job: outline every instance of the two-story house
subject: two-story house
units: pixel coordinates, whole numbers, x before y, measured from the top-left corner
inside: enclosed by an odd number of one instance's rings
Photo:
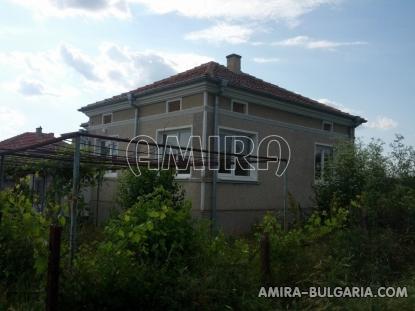
[[[312,205],[312,184],[320,178],[325,161],[332,151],[333,144],[340,139],[354,139],[355,128],[366,121],[358,116],[354,116],[264,81],[241,71],[241,57],[235,54],[227,55],[227,66],[210,62],[143,87],[83,107],[79,110],[90,118],[86,126],[89,133],[126,138],[147,134],[161,143],[166,136],[176,136],[181,145],[186,146],[189,136],[200,136],[203,150],[208,148],[209,136],[218,135],[222,148],[227,152],[238,152],[236,144],[224,142],[222,138],[227,135],[241,135],[250,137],[255,146],[265,137],[278,134],[288,142],[291,153],[286,178],[276,177],[274,170],[241,170],[235,163],[229,168],[221,168],[215,172],[192,169],[177,176],[192,204],[192,212],[197,217],[210,217],[228,233],[244,233],[268,211],[278,211],[282,213],[287,200],[286,196],[287,190],[304,209]],[[99,217],[106,217],[111,209],[115,207],[115,193],[116,173],[109,176],[100,190],[98,206],[96,190],[91,192],[90,205],[99,207]],[[95,145],[111,151],[111,143],[97,140]],[[281,157],[285,159],[288,155],[285,150]]]

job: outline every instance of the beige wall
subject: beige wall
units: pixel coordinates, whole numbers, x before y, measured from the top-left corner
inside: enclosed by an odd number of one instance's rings
[[[188,96],[184,96],[182,99],[182,109],[187,109],[192,108],[203,105],[203,93],[198,93],[200,94],[196,94]]]
[[[301,131],[264,123],[259,125],[257,121],[248,120],[227,115],[219,115],[219,126],[249,131],[257,133],[259,140],[268,135],[280,135],[288,141],[291,149],[291,160],[287,172],[287,188],[302,208],[307,209],[311,207],[313,194],[312,187],[314,180],[314,149],[316,143],[333,144],[337,141],[325,133],[320,135],[312,132]],[[232,215],[232,211],[236,211],[239,218],[245,215],[253,222],[261,217],[267,211],[282,210],[284,197],[284,178],[274,176],[275,166],[270,165],[270,171],[258,171],[258,182],[239,183],[220,181],[217,188],[218,218],[219,223],[228,223],[227,230],[234,233],[243,232],[248,229],[245,224],[250,221],[235,221]],[[283,154],[283,158],[287,156]]]
[[[316,129],[322,129],[322,125],[323,119],[312,118],[289,112],[277,108],[256,104],[257,103],[248,102],[248,114],[254,116],[278,121],[297,125],[311,128]],[[219,109],[230,111],[231,109],[231,103],[232,99],[227,97],[221,96],[219,99]],[[346,135],[349,135],[349,127],[343,125],[333,124],[334,132]]]
[[[161,114],[166,112],[166,103],[164,102],[158,102],[153,104],[142,106],[140,106],[138,110],[138,115],[141,117],[143,117],[157,114]]]
[[[249,103],[248,116],[230,112],[231,98],[220,97],[218,126],[256,132],[259,140],[268,135],[276,134],[285,138],[291,147],[292,155],[291,160],[287,173],[287,188],[302,208],[309,208],[312,203],[312,185],[314,181],[314,149],[316,143],[334,144],[337,138],[329,133],[321,131],[322,120],[299,115],[272,108]],[[217,187],[217,208],[218,222],[228,233],[238,233],[247,232],[253,223],[258,222],[267,211],[282,211],[284,196],[283,190],[284,186],[283,179],[274,175],[274,170],[264,172],[258,171],[258,182],[246,182],[238,183],[219,180]],[[182,105],[183,111],[170,113],[166,113],[166,106],[164,101],[140,107],[138,133],[156,138],[157,130],[181,127],[191,127],[193,135],[202,135],[203,111],[187,110],[203,105],[203,93],[182,97]],[[201,178],[200,171],[194,171],[191,176],[190,180],[179,181],[185,189],[187,198],[192,202],[192,212],[195,217],[209,217],[212,193],[211,174],[207,174],[205,178]],[[128,120],[121,124],[104,126],[105,132],[100,128],[90,131],[103,135],[117,135],[121,137],[132,137],[134,133],[134,109],[128,109],[114,112],[114,122]],[[116,180],[108,181],[102,197],[102,215],[107,215],[115,208]],[[215,100],[214,94],[208,94],[207,131],[207,135],[213,135],[213,114],[211,110]],[[334,123],[334,132],[349,135],[349,127]],[[201,194],[202,182],[205,189],[204,210],[201,210]],[[282,126],[281,123],[297,125],[292,127]],[[98,115],[89,119],[94,122],[98,120]],[[262,119],[250,118],[252,116]],[[121,144],[121,149],[126,146]]]
[[[130,109],[126,109],[117,111],[113,113],[113,122],[115,122],[132,119],[135,117],[135,109],[131,108]]]

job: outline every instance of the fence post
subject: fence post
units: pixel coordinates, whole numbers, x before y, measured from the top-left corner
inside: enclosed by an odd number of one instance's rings
[[[270,244],[269,237],[268,233],[264,233],[261,238],[260,243],[260,251],[261,271],[262,281],[264,285],[268,286],[269,284],[271,271],[270,264]]]
[[[79,194],[80,172],[80,136],[79,134],[75,136],[73,141],[74,145],[73,175],[72,199],[70,213],[70,263],[72,264],[76,248],[76,242],[77,210],[78,200]]]
[[[58,300],[59,278],[59,271],[60,253],[61,235],[62,227],[55,225],[51,225],[49,232],[49,254],[48,263],[47,282],[46,311],[54,311],[58,310]]]
[[[0,191],[3,190],[4,178],[4,172],[5,162],[4,164],[5,155],[1,155],[0,160]],[[2,213],[0,209],[0,224],[2,220]]]
[[[287,218],[286,220],[287,212],[287,197],[288,193],[287,192],[288,186],[287,181],[288,183],[287,172],[287,167],[284,173],[283,186],[283,190],[284,194],[283,195],[284,199],[283,206],[283,228],[285,232],[287,229]]]
[[[0,190],[3,190],[4,180],[4,175],[5,175],[4,171],[5,163],[4,164],[5,160],[5,155],[1,155],[0,158]]]

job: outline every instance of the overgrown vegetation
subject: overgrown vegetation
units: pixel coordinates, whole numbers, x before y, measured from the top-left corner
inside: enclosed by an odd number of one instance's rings
[[[344,143],[337,146],[332,161],[325,166],[324,179],[315,186],[315,210],[306,220],[298,219],[285,231],[274,214],[268,214],[249,238],[234,238],[211,234],[207,225],[190,217],[190,204],[184,199],[183,192],[170,173],[144,172],[139,179],[126,172],[120,183],[120,200],[123,210],[109,221],[97,238],[82,241],[72,267],[68,266],[67,251],[63,250],[60,302],[61,310],[273,310],[277,309],[376,310],[412,310],[415,305],[415,266],[413,260],[415,252],[415,150],[405,145],[399,135],[391,146],[391,152],[386,156],[381,142],[373,141],[369,145]],[[2,256],[0,263],[0,306],[24,309],[42,309],[47,243],[46,233],[50,219],[47,215],[34,212],[28,198],[18,189],[0,194],[0,249]],[[266,283],[275,286],[294,286],[305,288],[312,286],[332,287],[339,286],[408,286],[409,298],[342,299],[338,298],[258,298],[259,289]],[[259,241],[265,234],[269,237],[271,254],[270,273],[265,279],[261,274]],[[297,207],[293,198],[292,203],[294,212]]]

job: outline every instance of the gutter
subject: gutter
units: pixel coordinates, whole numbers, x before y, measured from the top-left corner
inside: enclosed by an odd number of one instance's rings
[[[219,145],[219,143],[218,114],[219,98],[223,93],[228,83],[228,80],[220,79],[218,85],[219,83],[219,89],[215,97],[215,102],[213,112],[213,129],[215,140],[216,140],[214,146],[213,155],[217,151],[216,149]],[[218,171],[218,167],[214,167],[216,168],[213,172],[212,187],[212,199],[211,197],[212,203],[211,212],[212,230],[214,233],[217,232],[218,227],[217,224],[217,193]],[[219,165],[219,160],[218,154],[215,155],[216,165],[217,166]]]
[[[139,136],[138,135],[138,128],[139,124],[138,113],[138,106],[135,104],[136,98],[130,91],[127,95],[127,99],[130,106],[130,107],[135,109],[135,113],[134,120],[135,118],[134,127],[134,133],[133,137]]]
[[[180,82],[171,84],[164,86],[156,87],[148,90],[140,91],[131,91],[127,93],[123,93],[119,95],[114,96],[114,97],[93,103],[87,105],[78,109],[78,111],[82,112],[86,112],[93,109],[122,102],[127,98],[127,101],[130,93],[133,97],[134,100],[140,97],[167,90],[172,89],[183,86],[190,85],[194,83],[205,81],[209,81],[217,83],[219,79],[215,79],[207,76],[201,76],[199,77]]]

